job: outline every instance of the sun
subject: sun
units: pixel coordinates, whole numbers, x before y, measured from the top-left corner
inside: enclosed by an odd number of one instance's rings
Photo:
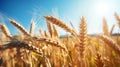
[[[107,2],[97,2],[99,3],[95,3],[93,9],[95,14],[99,16],[104,16],[108,14],[111,10],[112,8],[111,9],[111,4]]]
[[[103,14],[108,12],[110,7],[109,6],[108,4],[102,3],[98,3],[96,6],[96,11],[99,13]]]

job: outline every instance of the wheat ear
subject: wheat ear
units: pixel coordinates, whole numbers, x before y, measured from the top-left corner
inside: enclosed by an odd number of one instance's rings
[[[97,53],[94,59],[95,61],[95,63],[96,67],[103,67],[104,65],[104,64],[101,59],[101,55],[98,53]]]
[[[84,52],[87,39],[87,25],[84,17],[81,18],[80,27],[80,43],[79,48],[80,46],[80,53],[82,59],[84,56]]]
[[[33,20],[30,27],[30,31],[29,32],[31,36],[35,36],[34,35],[35,23]]]
[[[65,47],[61,46],[61,44],[59,42],[51,40],[52,39],[42,38],[37,39],[39,38],[34,38],[34,40],[41,42],[43,42],[53,46],[59,47],[65,51],[67,51]]]
[[[3,32],[5,36],[11,39],[12,39],[12,36],[8,29],[6,25],[2,24],[0,24],[1,31]]]
[[[32,45],[28,44],[24,42],[18,41],[11,41],[10,43],[0,46],[0,50],[2,50],[14,48],[23,48],[37,53],[41,55],[42,55],[42,52],[40,52],[40,49]]]
[[[75,34],[73,29],[72,29],[69,27],[62,21],[55,17],[51,16],[45,16],[46,20],[47,20],[56,25],[62,28],[68,32],[69,32],[74,35]]]
[[[26,30],[23,26],[16,22],[16,21],[9,19],[11,24],[12,24],[24,34],[24,35],[31,36]]]
[[[103,41],[110,47],[120,56],[120,46],[118,46],[118,44],[113,40],[109,37],[105,35],[98,35],[99,38]]]
[[[103,18],[103,31],[105,35],[109,35],[108,27],[107,22],[105,18]]]

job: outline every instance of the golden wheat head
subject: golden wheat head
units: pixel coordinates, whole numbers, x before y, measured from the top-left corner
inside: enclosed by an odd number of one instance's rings
[[[9,19],[11,24],[12,24],[24,34],[24,35],[31,36],[26,30],[23,26],[16,22],[16,21]]]
[[[1,31],[5,34],[5,36],[11,39],[12,39],[12,36],[8,29],[6,25],[2,24],[0,24]]]
[[[43,42],[53,46],[59,47],[65,51],[67,52],[67,49],[64,47],[58,42],[50,39],[45,38],[41,38],[37,39],[39,38],[33,38],[36,40],[40,42]]]
[[[42,55],[42,52],[40,52],[39,48],[36,47],[32,45],[28,44],[24,42],[18,41],[11,41],[10,43],[3,45],[0,46],[0,51],[3,50],[14,48],[23,48],[37,53],[41,55]]]
[[[56,25],[62,28],[68,32],[69,32],[74,35],[74,33],[73,29],[72,29],[69,27],[62,21],[55,17],[51,16],[45,16],[46,20],[47,20]]]
[[[108,25],[106,20],[107,19],[103,18],[103,31],[105,35],[109,35]]]
[[[80,46],[79,44],[80,48],[80,53],[81,57],[84,57],[84,52],[87,39],[87,25],[84,17],[81,18],[80,27]]]
[[[118,53],[119,57],[120,55],[120,46],[113,40],[109,37],[105,35],[98,35],[99,38],[103,41],[110,47],[117,53]]]

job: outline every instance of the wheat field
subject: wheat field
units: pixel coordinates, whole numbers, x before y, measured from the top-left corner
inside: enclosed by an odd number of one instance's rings
[[[45,31],[40,29],[39,32],[39,34],[35,35],[34,30],[35,32],[35,22],[32,22],[29,31],[27,30],[20,24],[14,20],[13,19],[9,19],[10,23],[14,26],[19,30],[19,34],[17,36],[11,35],[9,28],[4,24],[0,24],[0,67],[120,67],[120,39],[119,35],[113,35],[113,31],[115,26],[114,24],[110,30],[109,31],[107,21],[104,17],[103,20],[103,27],[100,27],[103,29],[103,33],[92,36],[88,35],[87,31],[87,25],[85,17],[82,16],[79,23],[79,33],[77,33],[73,25],[69,26],[63,21],[56,17],[52,16],[43,16],[45,17],[48,29],[49,30]],[[63,37],[63,38],[59,36],[58,29],[57,27],[59,27],[67,32],[71,34],[71,36],[70,37],[67,33],[65,37]],[[116,12],[114,15],[119,28],[120,30],[120,18],[118,14]]]

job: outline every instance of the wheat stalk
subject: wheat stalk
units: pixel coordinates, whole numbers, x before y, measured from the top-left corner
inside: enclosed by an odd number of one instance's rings
[[[24,34],[24,35],[31,36],[26,30],[23,26],[16,22],[16,21],[9,19],[11,24],[12,24]]]
[[[109,37],[105,35],[98,35],[99,38],[103,41],[110,47],[120,56],[120,46],[113,40]]]
[[[12,36],[8,29],[6,25],[2,24],[0,24],[1,31],[3,32],[5,36],[11,39],[12,39]]]
[[[75,28],[72,22],[70,22],[70,24],[75,32],[76,32]]]

